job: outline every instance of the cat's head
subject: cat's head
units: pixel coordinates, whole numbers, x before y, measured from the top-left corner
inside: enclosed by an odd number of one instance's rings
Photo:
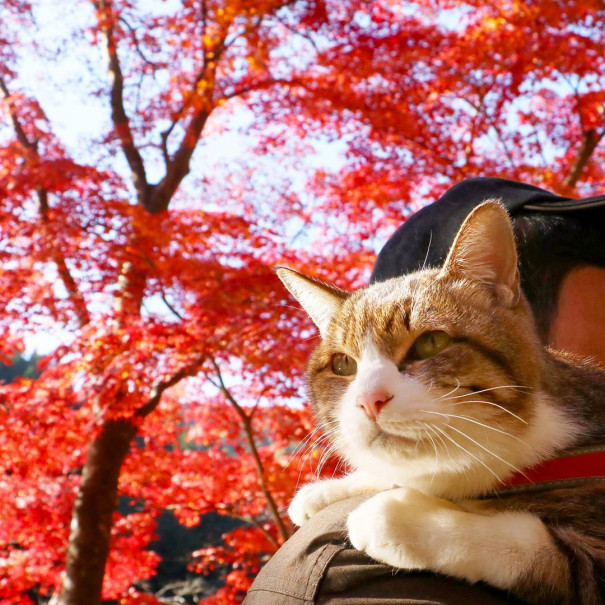
[[[542,351],[529,307],[520,290],[516,250],[510,218],[501,204],[489,200],[475,209],[460,228],[443,267],[427,269],[348,293],[283,267],[277,270],[280,278],[318,326],[322,339],[311,357],[308,370],[309,393],[317,418],[332,435],[334,444],[353,467],[374,473],[394,482],[414,482],[427,490],[437,474],[444,494],[453,495],[462,476],[467,486],[460,493],[479,491],[496,483],[561,441],[559,422],[540,402]]]

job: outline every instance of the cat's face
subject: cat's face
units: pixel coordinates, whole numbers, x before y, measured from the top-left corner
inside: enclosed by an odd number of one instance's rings
[[[477,449],[470,439],[480,440],[488,448],[503,436],[502,442],[515,447],[532,415],[531,392],[537,383],[539,355],[531,321],[524,309],[495,308],[492,297],[479,286],[462,280],[454,280],[433,270],[391,280],[354,293],[343,302],[310,360],[308,372],[309,390],[317,418],[328,427],[339,427],[334,436],[340,451],[358,469],[385,462],[392,464],[412,460],[425,460],[430,467],[433,459],[441,454],[442,462],[460,466],[460,454]]]
[[[354,467],[407,483],[411,477],[434,478],[435,474],[451,476],[452,480],[464,471],[478,489],[505,477],[527,461],[555,429],[552,425],[557,419],[541,410],[539,398],[540,384],[541,348],[527,303],[519,293],[514,242],[508,216],[498,204],[488,203],[477,208],[462,227],[443,268],[426,270],[346,294],[289,271],[279,275],[319,326],[322,338],[311,358],[308,371],[309,391],[317,418],[332,435],[334,446]]]

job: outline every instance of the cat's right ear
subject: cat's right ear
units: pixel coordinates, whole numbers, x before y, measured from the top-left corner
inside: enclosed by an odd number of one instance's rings
[[[347,297],[348,293],[335,287],[304,275],[286,267],[276,267],[276,274],[309,315],[319,330],[321,335],[325,336],[330,323]]]
[[[496,200],[488,200],[476,207],[468,216],[460,228],[450,250],[442,271],[463,276],[486,285],[492,289],[500,301],[507,306],[516,306],[520,296],[520,281],[517,265],[517,253],[511,220],[504,206]]]

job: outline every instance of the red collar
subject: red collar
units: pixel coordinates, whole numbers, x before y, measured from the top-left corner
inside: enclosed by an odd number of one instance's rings
[[[503,488],[532,484],[536,484],[592,478],[605,478],[605,445],[574,450],[567,452],[557,458],[548,460],[526,470],[522,473],[516,473],[503,482]]]

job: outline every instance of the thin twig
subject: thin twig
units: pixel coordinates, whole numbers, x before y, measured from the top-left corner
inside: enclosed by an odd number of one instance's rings
[[[145,55],[140,47],[138,39],[136,33],[136,31],[122,15],[117,19],[126,26],[130,32],[132,37],[135,48],[137,53],[141,58],[145,64],[154,67],[158,67],[158,64],[148,59]]]
[[[320,50],[311,36],[305,33],[298,30],[294,27],[275,15],[274,18],[284,27],[291,32],[301,37],[311,44],[314,50],[319,54]]]
[[[261,488],[264,494],[271,513],[283,539],[287,540],[290,534],[282,519],[272,494],[268,487],[265,477],[264,467],[255,442],[250,416],[245,411],[226,386],[220,369],[214,357],[210,356],[209,358],[214,368],[218,384],[211,379],[206,372],[205,372],[212,384],[221,390],[224,395],[232,405],[242,421],[248,444],[255,462],[259,479],[261,484]]]
[[[177,372],[170,378],[157,384],[151,391],[151,396],[146,403],[135,412],[135,417],[144,418],[157,408],[160,402],[163,393],[169,388],[176,385],[185,378],[194,376],[202,370],[202,365],[206,358],[206,355],[200,355],[191,363]]]

